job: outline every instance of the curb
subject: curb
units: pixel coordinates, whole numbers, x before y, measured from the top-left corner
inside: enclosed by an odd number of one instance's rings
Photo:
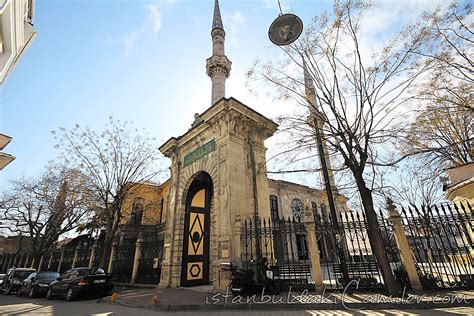
[[[114,288],[115,286],[119,287],[128,288],[147,289],[156,289],[157,287],[157,285],[143,284],[138,284],[120,283],[114,283]]]
[[[101,299],[96,302],[113,305],[117,304],[128,307],[171,312],[197,310],[201,311],[224,310],[309,310],[361,310],[368,309],[372,310],[391,309],[403,310],[414,309],[420,310],[438,308],[465,307],[472,307],[474,304],[474,299],[467,299],[463,302],[453,303],[430,302],[402,303],[374,303],[370,304],[364,303],[330,303],[310,304],[298,303],[290,304],[286,303],[274,304],[214,304],[198,304],[182,305],[172,304],[154,305],[150,304],[142,305],[136,305],[128,304],[119,300],[113,302],[107,299]]]

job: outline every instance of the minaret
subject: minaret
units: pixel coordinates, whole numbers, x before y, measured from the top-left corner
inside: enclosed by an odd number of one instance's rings
[[[312,123],[317,124],[317,127],[320,131],[322,142],[322,148],[324,153],[325,161],[328,170],[330,186],[331,186],[332,192],[337,194],[338,192],[334,179],[334,175],[331,164],[329,156],[326,142],[324,137],[323,128],[324,124],[316,102],[316,92],[313,80],[309,73],[304,57],[303,60],[304,81],[305,87],[305,94],[310,110],[310,115],[308,118]],[[320,156],[320,161],[322,158]],[[320,164],[323,165],[323,163]]]
[[[211,35],[213,44],[213,55],[206,60],[206,68],[208,76],[212,79],[212,100],[211,105],[215,104],[218,101],[225,96],[225,80],[229,77],[232,63],[225,55],[224,45],[225,43],[225,33],[221,17],[218,0],[215,0],[214,12]]]

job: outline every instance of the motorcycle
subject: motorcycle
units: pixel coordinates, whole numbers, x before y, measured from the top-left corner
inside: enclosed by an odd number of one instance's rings
[[[230,286],[229,285],[231,293],[235,296],[252,295],[263,290],[267,291],[271,294],[279,294],[280,290],[280,283],[279,279],[275,278],[274,273],[267,265],[267,259],[263,257],[256,260],[249,261],[256,267],[256,275],[254,270],[246,270],[235,267],[230,263],[221,263],[221,269],[224,271],[231,271],[232,275],[232,280]]]

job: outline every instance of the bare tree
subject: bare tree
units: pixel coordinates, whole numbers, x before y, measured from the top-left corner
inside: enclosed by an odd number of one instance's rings
[[[425,13],[424,20],[426,24],[421,31],[425,33],[426,46],[416,52],[416,53],[433,62],[434,67],[427,81],[418,86],[420,99],[432,101],[428,103],[441,102],[453,107],[474,110],[473,99],[474,69],[474,53],[472,48],[474,43],[474,28],[472,4],[454,1],[445,12],[440,9],[430,13]]]
[[[3,193],[3,202],[0,207],[4,213],[3,218],[6,222],[8,230],[14,235],[22,236],[27,240],[34,259],[34,267],[38,266],[41,256],[51,249],[61,236],[72,231],[88,219],[90,212],[90,195],[85,188],[85,179],[78,173],[73,170],[63,170],[59,172],[55,170],[49,170],[37,179],[24,179],[11,181],[11,189]]]
[[[459,166],[474,161],[474,112],[470,109],[463,107],[453,107],[443,101],[431,104],[416,114],[415,122],[407,130],[405,137],[401,143],[401,150],[407,154],[416,154],[433,172],[433,176],[438,176],[447,167]]]
[[[379,186],[383,191],[384,195],[394,201],[400,201],[399,204],[419,205],[431,207],[443,200],[442,184],[440,179],[437,174],[430,169],[431,165],[422,160],[419,160],[418,157],[411,157],[392,169],[396,170],[389,170],[378,175],[380,183]]]
[[[474,43],[474,26],[472,8],[471,4],[462,4],[454,2],[445,13],[439,10],[424,16],[427,26],[422,30],[426,35],[426,45],[415,52],[433,63],[433,70],[415,86],[418,110],[411,128],[407,130],[405,137],[401,144],[403,151],[407,154],[417,154],[434,171],[433,176],[438,176],[444,168],[462,165],[474,161],[474,52],[472,48]]]
[[[62,149],[62,156],[65,163],[78,169],[87,179],[90,189],[95,195],[98,203],[95,207],[96,213],[93,222],[96,228],[105,228],[104,250],[100,262],[100,266],[105,267],[108,259],[113,241],[122,219],[123,214],[122,205],[125,198],[134,187],[127,184],[131,183],[142,183],[153,179],[165,169],[158,167],[161,160],[158,148],[154,143],[154,139],[147,136],[142,130],[131,129],[131,123],[118,121],[110,117],[108,123],[103,131],[96,132],[87,127],[83,128],[77,125],[71,130],[61,129],[57,132],[53,132],[58,142],[58,147]]]
[[[377,53],[369,56],[364,52],[361,42],[361,18],[371,7],[366,1],[334,1],[333,13],[329,14],[325,13],[315,18],[300,41],[284,48],[285,56],[280,64],[257,62],[254,68],[248,72],[250,79],[262,79],[275,85],[280,93],[279,97],[296,101],[302,110],[292,115],[283,116],[280,120],[283,131],[290,133],[290,139],[283,153],[297,154],[299,161],[315,156],[310,150],[315,147],[315,125],[323,137],[328,149],[328,155],[335,157],[333,170],[348,170],[360,197],[367,219],[370,244],[379,264],[388,292],[395,296],[399,291],[386,254],[374,206],[373,188],[378,167],[392,165],[403,158],[395,156],[390,144],[407,126],[403,119],[407,112],[406,106],[412,98],[408,93],[409,89],[418,78],[431,67],[431,62],[422,60],[416,52],[425,44],[425,32],[419,32],[419,25],[404,28],[402,32]],[[302,56],[308,65],[303,68]],[[304,72],[307,78],[301,77]]]

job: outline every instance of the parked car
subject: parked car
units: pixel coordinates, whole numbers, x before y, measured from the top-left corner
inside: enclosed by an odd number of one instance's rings
[[[0,288],[2,284],[5,276],[5,274],[0,274]]]
[[[26,279],[28,276],[36,271],[35,269],[27,268],[10,268],[5,276],[2,284],[0,290],[7,295],[18,291],[24,279]]]
[[[49,285],[59,277],[59,273],[51,271],[44,271],[40,272],[35,272],[31,274],[23,281],[18,291],[18,297],[24,294],[28,294],[29,297],[32,298],[39,296],[45,296],[49,288]]]
[[[94,267],[90,268],[80,267],[82,268],[74,268],[65,272],[55,281],[50,284],[46,297],[47,299],[51,299],[54,297],[64,297],[69,301],[82,297],[91,296],[106,296],[110,294],[113,288],[113,283],[111,278],[111,274],[106,274],[103,269]]]

